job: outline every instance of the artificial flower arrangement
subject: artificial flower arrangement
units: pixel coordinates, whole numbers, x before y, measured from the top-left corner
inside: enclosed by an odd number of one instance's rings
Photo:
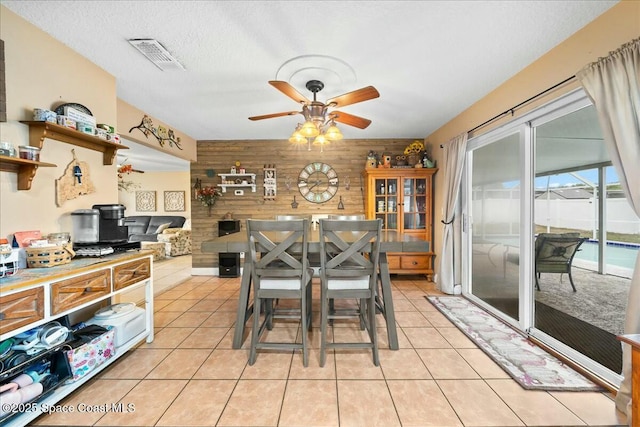
[[[214,205],[219,197],[223,196],[222,195],[221,191],[217,188],[209,186],[204,187],[197,190],[197,200],[202,203],[202,205],[210,207]]]
[[[420,154],[423,150],[424,152],[424,145],[421,141],[417,140],[415,140],[415,141],[407,146],[404,150],[404,155],[408,156],[409,155],[416,154]]]

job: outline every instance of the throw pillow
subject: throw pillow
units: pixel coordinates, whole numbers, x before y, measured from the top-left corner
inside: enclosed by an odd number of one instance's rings
[[[156,234],[160,234],[172,224],[170,223],[167,223],[159,225],[156,231]]]

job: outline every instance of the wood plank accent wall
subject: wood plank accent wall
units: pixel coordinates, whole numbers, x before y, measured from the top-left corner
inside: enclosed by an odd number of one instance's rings
[[[241,220],[241,232],[246,233],[244,223],[247,218],[272,219],[277,215],[348,214],[364,213],[362,172],[368,152],[391,153],[393,158],[403,153],[405,147],[418,138],[400,139],[359,139],[334,142],[321,153],[320,148],[313,146],[310,152],[306,146],[298,149],[286,140],[238,140],[228,141],[202,140],[197,142],[197,161],[191,164],[192,229],[193,245],[192,268],[210,268],[218,266],[218,255],[201,253],[201,243],[217,236],[217,223],[228,212],[232,212],[233,218]],[[339,175],[339,190],[331,200],[322,204],[311,203],[302,198],[297,188],[297,177],[302,168],[310,162],[323,162],[332,166]],[[208,209],[196,201],[193,189],[196,179],[201,179],[202,187],[222,183],[218,173],[228,173],[238,160],[248,173],[256,173],[256,192],[252,193],[249,188],[244,188],[244,196],[234,196],[232,187],[219,199],[208,217]],[[268,164],[275,164],[277,171],[277,195],[275,200],[263,200],[263,167]],[[291,190],[287,190],[285,180],[287,176],[291,178]],[[345,176],[350,178],[350,190],[345,189]],[[295,195],[298,206],[296,210],[290,207]],[[345,210],[337,210],[341,195]],[[214,170],[214,177],[207,176],[207,170]]]

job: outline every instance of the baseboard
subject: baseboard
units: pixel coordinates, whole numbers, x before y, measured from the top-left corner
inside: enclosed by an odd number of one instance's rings
[[[194,276],[218,276],[219,274],[219,269],[218,267],[215,267],[211,268],[192,268],[190,273]]]
[[[196,276],[214,276],[219,277],[219,268],[217,267],[213,267],[211,268],[192,268],[191,273],[191,275]],[[240,268],[240,270],[239,275],[242,276],[243,270],[243,268]]]

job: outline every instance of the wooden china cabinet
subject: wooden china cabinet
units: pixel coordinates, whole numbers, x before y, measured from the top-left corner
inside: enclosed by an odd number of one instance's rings
[[[365,184],[365,214],[368,219],[380,218],[383,222],[383,230],[393,230],[403,234],[414,236],[430,242],[430,247],[433,247],[433,189],[432,180],[437,168],[379,168],[377,169],[366,169],[363,173]],[[387,253],[390,273],[394,274],[425,274],[430,280],[433,273],[433,260],[435,255],[432,250],[430,252],[400,253]]]

